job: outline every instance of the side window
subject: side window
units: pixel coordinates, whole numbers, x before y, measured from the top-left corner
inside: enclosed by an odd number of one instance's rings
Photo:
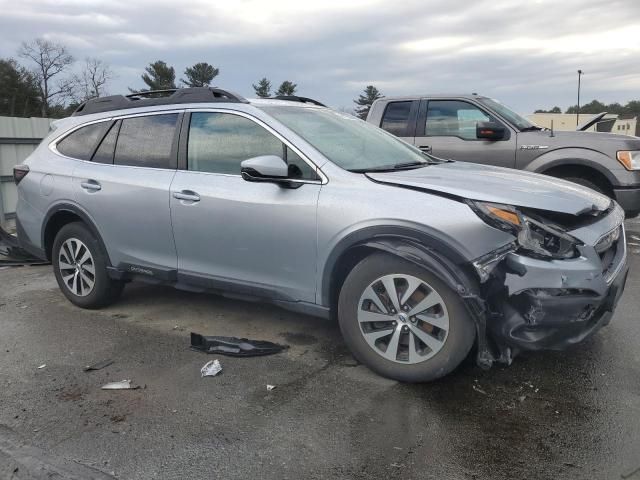
[[[106,135],[103,139],[91,160],[98,163],[113,164],[114,152],[117,136],[121,121],[116,121],[111,127]]]
[[[128,118],[123,119],[118,136],[115,150],[114,161],[115,165],[121,165],[160,168],[174,168],[174,162],[172,158],[172,147],[179,114],[162,114]]]
[[[240,175],[241,162],[250,158],[263,155],[276,155],[288,161],[289,167],[289,173],[292,178],[311,179],[317,179],[315,172],[294,152],[285,146],[279,139],[252,120],[238,115],[214,112],[193,112],[191,117],[188,141],[188,151],[187,156],[188,170],[215,173]]]
[[[83,160],[89,160],[91,157],[97,144],[105,133],[111,122],[106,121],[89,125],[81,128],[75,131],[56,144],[56,147],[59,152],[66,156]]]
[[[288,165],[288,169],[289,177],[294,179],[315,180],[319,180],[319,177],[312,167],[308,164],[296,153],[288,147],[285,146],[285,159]]]
[[[430,100],[428,104],[425,133],[426,136],[456,136],[468,140],[476,140],[476,123],[481,122],[496,121],[494,118],[485,113],[475,106],[467,102],[448,100],[436,101]]]
[[[409,101],[403,101],[401,102],[391,102],[386,106],[380,126],[385,130],[394,135],[402,137],[405,136],[409,136],[408,131],[411,106],[413,102]]]

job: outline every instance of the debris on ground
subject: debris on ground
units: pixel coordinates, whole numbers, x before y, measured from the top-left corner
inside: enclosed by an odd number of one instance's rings
[[[19,247],[17,237],[0,228],[0,266],[15,266],[38,265],[44,265],[50,263],[48,262],[33,256],[26,251]]]
[[[267,391],[271,391],[277,387],[275,385],[271,385],[267,384],[266,387],[267,387]]]
[[[282,345],[267,341],[253,340],[243,338],[216,336],[206,336],[191,332],[191,348],[203,352],[242,357],[243,356],[258,356],[274,354],[289,348],[287,345]]]
[[[472,386],[472,387],[474,391],[475,391],[484,395],[487,395],[487,392],[480,388],[475,385]]]
[[[88,372],[86,371],[91,371],[100,370],[114,363],[114,361],[110,359],[106,359],[91,365],[88,365],[84,367],[83,371]]]
[[[625,480],[630,478],[639,473],[640,473],[640,467],[638,467],[633,470],[629,472],[622,474],[621,473],[621,478]]]
[[[102,390],[131,390],[138,389],[141,387],[132,385],[131,380],[123,380],[121,381],[108,383],[101,387]]]
[[[201,369],[201,377],[210,376],[215,376],[222,371],[222,367],[218,359],[207,362]]]
[[[45,364],[43,364],[39,366],[38,365],[37,369],[44,369],[47,365]]]

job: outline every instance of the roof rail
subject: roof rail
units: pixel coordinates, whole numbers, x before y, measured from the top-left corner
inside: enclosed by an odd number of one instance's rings
[[[218,102],[235,103],[249,103],[246,99],[239,95],[222,89],[210,87],[190,87],[161,90],[157,90],[138,92],[127,95],[115,95],[90,99],[79,105],[71,116],[77,116],[90,114],[138,107],[177,104]]]
[[[272,98],[276,99],[288,101],[293,101],[312,104],[323,107],[327,106],[318,101],[310,98],[306,97],[291,95],[278,95]]]

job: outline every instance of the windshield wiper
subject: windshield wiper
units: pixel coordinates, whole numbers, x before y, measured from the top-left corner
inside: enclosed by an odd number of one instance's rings
[[[430,162],[420,162],[416,161],[414,162],[408,162],[395,164],[391,165],[387,165],[376,167],[367,168],[349,169],[348,171],[355,173],[378,172],[383,172],[401,170],[405,170],[423,167],[434,164]]]

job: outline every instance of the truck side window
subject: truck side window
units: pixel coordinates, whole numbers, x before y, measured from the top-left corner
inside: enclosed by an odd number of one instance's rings
[[[487,122],[496,120],[475,106],[467,102],[451,100],[430,100],[428,106],[425,131],[425,136],[455,136],[467,140],[476,140],[476,126],[478,122]]]
[[[386,106],[380,126],[385,130],[394,135],[402,137],[408,136],[409,119],[412,101],[401,101],[397,102],[391,102]]]

